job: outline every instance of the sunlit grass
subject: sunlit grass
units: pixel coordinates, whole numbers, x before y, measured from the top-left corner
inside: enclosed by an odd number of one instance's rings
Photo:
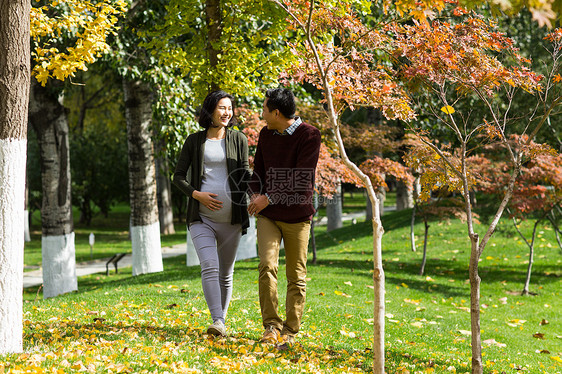
[[[230,336],[225,339],[209,339],[204,333],[210,321],[201,287],[198,267],[185,267],[184,256],[165,260],[165,272],[132,277],[129,268],[107,277],[100,274],[79,278],[79,292],[46,300],[35,300],[37,288],[26,289],[24,354],[0,357],[0,370],[17,372],[15,367],[49,371],[60,369],[66,372],[247,372],[251,373],[346,372],[370,372],[372,364],[371,341],[373,328],[372,247],[370,223],[345,223],[344,228],[327,233],[323,227],[317,227],[318,263],[309,265],[307,299],[302,327],[295,348],[282,352],[257,342],[263,330],[258,304],[257,261],[253,259],[236,263],[233,300],[227,320]],[[418,275],[422,243],[418,241],[418,252],[411,252],[409,238],[410,211],[384,213],[383,255],[386,280],[386,372],[391,373],[470,373],[470,294],[468,280],[469,243],[466,237],[466,226],[459,222],[433,222],[430,231],[426,270],[423,276]],[[486,373],[562,373],[561,291],[562,259],[551,228],[541,226],[530,290],[536,296],[521,296],[528,257],[528,250],[507,221],[502,221],[480,261],[483,356]],[[422,225],[417,223],[416,235],[423,238]],[[287,284],[282,275],[278,286],[283,290]],[[279,274],[284,274],[284,264],[281,260]],[[284,303],[284,291],[279,302]]]

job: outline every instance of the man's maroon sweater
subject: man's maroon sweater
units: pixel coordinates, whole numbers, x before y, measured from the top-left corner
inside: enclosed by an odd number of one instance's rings
[[[269,219],[290,223],[296,223],[311,220],[315,210],[313,204],[314,178],[320,150],[321,137],[318,129],[305,123],[301,123],[292,135],[287,134],[281,135],[264,127],[260,133],[254,161],[254,171],[249,187],[250,193],[268,194],[271,203],[259,213]]]

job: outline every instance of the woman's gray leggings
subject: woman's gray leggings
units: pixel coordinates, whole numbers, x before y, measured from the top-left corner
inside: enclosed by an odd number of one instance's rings
[[[232,293],[233,277],[234,265],[238,246],[241,235],[241,224],[233,225],[229,223],[221,223],[215,222],[202,216],[202,222],[197,221],[191,224],[189,228],[190,234],[201,265],[201,270],[202,286],[205,298],[213,321],[221,320],[224,324]]]

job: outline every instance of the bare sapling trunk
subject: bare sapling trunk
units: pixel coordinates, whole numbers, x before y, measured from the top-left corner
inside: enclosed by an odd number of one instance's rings
[[[23,322],[22,318],[23,290],[24,212],[24,204],[28,111],[30,80],[30,1],[12,0],[0,2],[0,212],[0,354],[18,353],[23,350]]]
[[[479,247],[479,236],[475,233],[470,233],[471,247],[471,252],[469,269],[470,291],[471,297],[470,301],[471,319],[471,337],[472,359],[472,374],[483,374],[483,368],[481,346],[480,310],[480,287],[481,279],[478,273],[478,262],[480,258]]]
[[[427,255],[427,251],[428,233],[430,225],[428,224],[427,219],[424,219],[424,238],[423,255],[419,275],[423,275],[424,273],[426,262]]]
[[[548,218],[551,223],[554,230],[556,239],[558,244],[561,251],[562,253],[562,242],[560,238],[560,235],[561,231],[556,222],[556,218],[554,213],[552,210],[548,216]]]
[[[309,44],[314,53],[319,69],[322,73],[324,89],[327,104],[330,123],[336,137],[336,143],[342,159],[345,165],[364,183],[372,208],[373,215],[372,219],[373,233],[373,255],[374,271],[373,275],[374,289],[374,328],[373,351],[373,374],[382,374],[386,371],[384,367],[385,359],[384,339],[385,323],[385,276],[382,261],[382,238],[384,231],[381,220],[381,205],[376,192],[369,177],[360,170],[358,166],[349,159],[347,155],[341,134],[337,115],[335,110],[330,86],[328,83],[328,77],[326,74],[309,32],[307,32]]]
[[[513,223],[515,228],[519,235],[527,245],[529,248],[529,257],[528,264],[524,286],[521,295],[529,295],[530,293],[529,288],[532,271],[532,268],[534,260],[534,247],[536,235],[537,228],[542,219],[536,220],[533,229],[532,235],[530,241],[529,241],[521,231],[515,218],[513,218]]]
[[[412,211],[411,221],[410,226],[410,239],[412,252],[416,252],[415,232],[414,228],[415,226],[415,220],[417,204],[414,204]]]
[[[385,276],[382,264],[382,238],[384,231],[381,220],[381,204],[369,177],[360,170],[358,166],[349,159],[346,152],[340,130],[339,120],[335,109],[331,86],[329,82],[330,77],[328,69],[324,66],[324,62],[320,56],[312,36],[311,29],[312,16],[315,4],[314,0],[310,2],[308,21],[304,24],[287,8],[278,0],[269,0],[275,3],[292,17],[305,34],[308,45],[314,56],[316,67],[322,83],[324,95],[326,101],[325,106],[328,114],[330,126],[334,133],[338,150],[341,158],[345,165],[363,182],[373,209],[372,225],[373,229],[373,255],[374,271],[373,275],[374,289],[374,325],[373,348],[373,374],[385,374],[385,347],[384,342],[385,320]]]

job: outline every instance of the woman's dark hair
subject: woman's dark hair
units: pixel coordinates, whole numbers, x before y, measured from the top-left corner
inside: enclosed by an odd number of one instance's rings
[[[208,129],[212,124],[212,116],[217,106],[219,101],[224,98],[228,98],[231,100],[234,113],[234,97],[231,95],[221,90],[217,90],[219,91],[214,91],[208,94],[204,100],[201,108],[199,117],[198,122],[201,127]],[[234,115],[233,115],[229,122],[228,127],[232,126],[236,123]]]
[[[296,105],[294,95],[291,90],[284,88],[279,88],[275,89],[271,89],[267,90],[265,95],[268,99],[266,105],[270,111],[278,109],[283,116],[287,118],[291,119],[295,117]]]

